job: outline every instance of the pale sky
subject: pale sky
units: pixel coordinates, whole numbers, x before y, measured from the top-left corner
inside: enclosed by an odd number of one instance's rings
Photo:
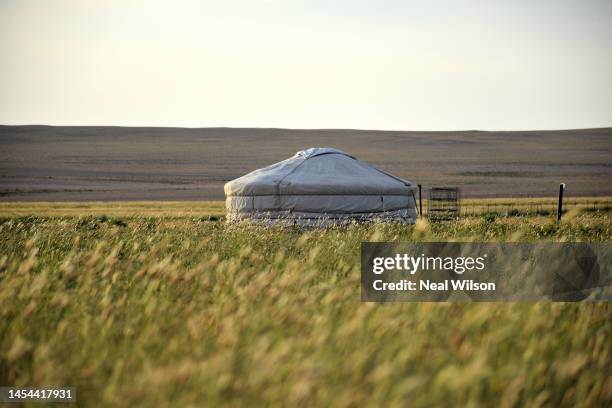
[[[484,1],[408,1],[230,0],[204,1],[58,0],[0,0],[0,124],[102,125],[206,127],[210,126],[419,130],[452,130],[469,129],[498,130],[575,128],[612,126],[612,0]]]

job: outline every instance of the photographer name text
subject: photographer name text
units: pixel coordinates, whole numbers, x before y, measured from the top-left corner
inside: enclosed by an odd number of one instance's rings
[[[483,291],[496,291],[496,284],[493,282],[478,282],[471,280],[445,280],[440,282],[421,279],[417,282],[404,279],[396,282],[385,282],[382,280],[375,280],[373,283],[373,288],[378,291],[446,291],[450,290],[459,291],[461,290],[474,291],[478,290]]]

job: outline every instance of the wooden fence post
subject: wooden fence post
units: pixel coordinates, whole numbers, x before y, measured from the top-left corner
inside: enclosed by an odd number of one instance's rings
[[[421,217],[422,218],[423,218],[422,201],[422,185],[420,184],[418,184],[419,194],[419,213]]]
[[[562,213],[563,209],[562,210],[563,202],[563,195],[565,184],[563,183],[561,183],[559,187],[558,207],[558,210],[557,221],[560,221],[562,217]]]

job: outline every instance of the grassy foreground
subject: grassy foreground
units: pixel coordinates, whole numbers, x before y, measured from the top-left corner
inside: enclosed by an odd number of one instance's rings
[[[612,241],[612,221],[608,213],[573,214],[559,226],[548,218],[472,218],[459,222],[409,227],[360,225],[323,231],[225,225],[202,216],[133,216],[108,211],[102,216],[7,216],[0,219],[0,385],[77,387],[78,405],[128,406],[137,405],[196,405],[421,406],[483,404],[494,406],[609,406],[612,402],[612,307],[607,304],[534,303],[444,304],[366,304],[360,302],[359,272],[359,244],[365,240]]]

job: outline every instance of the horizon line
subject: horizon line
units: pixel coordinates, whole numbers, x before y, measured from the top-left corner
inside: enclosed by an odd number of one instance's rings
[[[112,125],[60,125],[38,124],[0,124],[0,127],[50,127],[89,128],[139,128],[162,129],[235,129],[278,130],[317,131],[347,131],[370,132],[422,132],[426,133],[459,132],[545,132],[597,130],[612,129],[612,125],[608,126],[585,127],[571,128],[550,128],[528,129],[518,129],[514,130],[504,129],[470,129],[438,130],[430,130],[416,129],[412,130],[400,129],[382,129],[352,128],[348,127],[344,128],[325,128],[313,128],[262,126],[162,126]]]

